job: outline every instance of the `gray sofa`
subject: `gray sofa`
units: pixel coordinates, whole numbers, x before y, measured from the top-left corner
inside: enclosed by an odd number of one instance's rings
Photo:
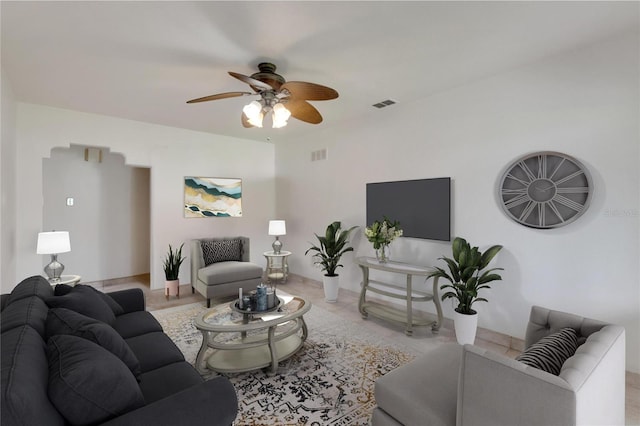
[[[239,288],[254,289],[262,282],[263,271],[262,267],[250,262],[250,243],[248,237],[224,237],[222,238],[206,238],[192,240],[190,248],[191,274],[191,281],[192,291],[196,290],[207,299],[207,307],[210,307],[210,299],[215,298],[232,296],[238,294]]]
[[[559,374],[555,375],[506,356],[472,345],[446,344],[379,378],[375,386],[375,398],[378,405],[372,416],[372,426],[405,425],[484,425],[489,426],[548,425],[625,425],[625,332],[623,327],[535,306],[531,311],[525,339],[525,351],[541,347],[542,339],[568,327],[576,331],[578,348],[559,368]]]
[[[3,426],[84,425],[231,425],[237,414],[237,399],[235,391],[228,379],[220,377],[205,382],[165,333],[152,315],[145,311],[144,295],[139,288],[104,294],[88,286],[56,286],[55,291],[43,277],[35,276],[24,280],[9,294],[1,295],[1,381],[2,393],[0,422]]]

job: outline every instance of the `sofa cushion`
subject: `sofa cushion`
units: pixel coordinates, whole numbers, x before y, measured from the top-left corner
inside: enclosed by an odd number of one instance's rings
[[[188,362],[178,362],[172,364],[166,365],[160,368],[143,373],[138,378],[140,388],[144,396],[145,402],[148,404],[179,392],[203,381],[202,377],[198,373]]]
[[[112,353],[125,363],[134,375],[140,374],[140,363],[129,346],[119,334],[110,326],[102,322],[73,311],[63,308],[55,308],[48,311],[46,326],[46,334],[47,338],[52,336],[61,334],[77,336],[86,339],[95,343]]]
[[[241,244],[239,239],[231,239],[229,240],[205,240],[201,241],[201,244],[205,265],[209,265],[213,263],[227,261],[241,261]]]
[[[57,296],[63,296],[69,293],[70,293],[73,288],[74,287],[66,284],[57,284],[54,288],[54,295]]]
[[[523,353],[516,357],[517,360],[527,365],[547,372],[555,375],[559,375],[563,364],[569,358],[574,355],[578,347],[578,339],[576,331],[572,328],[567,327],[557,332],[544,337],[529,347]]]
[[[49,309],[42,299],[36,296],[32,296],[17,300],[9,305],[2,311],[0,324],[2,332],[27,324],[33,327],[44,339],[45,333],[45,325],[47,314]]]
[[[76,425],[87,425],[102,422],[144,405],[144,400],[136,380],[124,363],[111,353],[94,343],[76,336],[58,335],[50,338],[47,347],[49,362],[49,378],[48,393],[52,402],[69,423]]]
[[[198,279],[208,285],[224,284],[237,281],[249,280],[262,277],[263,269],[259,266],[249,262],[244,262],[226,261],[212,264],[203,268],[198,271]]]
[[[421,425],[440,426],[456,424],[456,405],[458,390],[458,374],[450,374],[459,371],[463,347],[455,343],[447,343],[384,375],[377,379],[375,383],[375,398],[377,403],[383,410],[402,424],[409,425]],[[431,372],[428,378],[423,375],[425,371]],[[429,400],[429,405],[423,402]]]
[[[76,287],[84,287],[95,292],[107,303],[114,313],[114,315],[120,315],[124,313],[123,307],[108,294],[102,292],[89,285],[83,285],[79,284],[75,286],[72,286],[64,284],[57,284],[54,289],[54,296],[63,296],[71,292]]]
[[[159,332],[163,331],[162,327],[152,314],[146,311],[135,311],[118,316],[113,324],[113,328],[125,339],[153,332]]]
[[[37,296],[43,299],[53,296],[53,288],[44,277],[38,275],[27,278],[20,282],[11,292],[7,302],[7,306],[15,301],[26,297]]]
[[[46,346],[41,336],[31,326],[26,325],[1,333],[1,377],[2,397],[0,413],[0,425],[64,425],[64,420],[50,401],[47,394],[48,370],[48,363],[46,355]]]
[[[131,349],[139,361],[141,371],[146,372],[163,366],[169,364],[186,360],[184,356],[172,340],[164,332],[152,332],[126,339],[126,343]]]
[[[62,296],[47,297],[45,300],[49,307],[54,308],[64,308],[72,310],[87,316],[101,321],[110,325],[114,323],[115,317],[113,310],[94,289],[89,286],[79,285],[73,288],[71,292]]]

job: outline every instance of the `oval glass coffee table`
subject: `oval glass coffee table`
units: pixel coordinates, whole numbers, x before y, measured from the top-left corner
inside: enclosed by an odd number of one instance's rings
[[[288,358],[301,349],[308,333],[303,315],[311,309],[311,303],[301,297],[289,296],[279,296],[282,306],[276,311],[260,313],[261,312],[243,313],[233,308],[236,301],[218,305],[206,311],[195,319],[195,327],[203,333],[203,341],[196,359],[196,368],[202,373],[207,372],[202,363],[209,347],[214,351],[206,359],[206,368],[217,373],[232,373],[249,371],[269,367],[271,373],[276,373],[278,362]]]

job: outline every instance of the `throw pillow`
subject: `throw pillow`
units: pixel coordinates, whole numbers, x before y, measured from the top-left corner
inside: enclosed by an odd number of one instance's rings
[[[99,345],[115,355],[124,362],[134,375],[138,376],[141,372],[139,361],[129,346],[121,336],[110,326],[102,322],[65,308],[55,308],[49,310],[46,319],[46,334],[47,338],[56,335],[71,335],[83,338],[93,342]]]
[[[116,316],[121,315],[125,312],[121,305],[117,302],[108,294],[102,292],[98,290],[91,286],[78,284],[74,287],[69,285],[63,284],[59,284],[55,286],[54,293],[55,296],[63,296],[71,292],[74,288],[82,286],[95,292],[108,304]]]
[[[108,294],[102,292],[98,290],[91,286],[85,285],[77,285],[74,287],[84,287],[94,292],[100,296],[102,300],[106,302],[112,310],[115,315],[118,316],[123,314],[124,310],[121,305],[117,302]]]
[[[201,244],[204,259],[207,266],[213,263],[225,261],[241,261],[241,254],[240,239],[233,239],[231,240],[227,240],[217,241],[213,240],[207,241],[202,241]]]
[[[115,316],[112,309],[96,291],[89,286],[79,285],[73,288],[71,292],[63,296],[57,296],[46,298],[45,301],[50,308],[66,308],[111,325],[115,322]]]
[[[574,355],[579,345],[577,335],[575,330],[571,328],[565,328],[557,332],[542,338],[537,342],[533,344],[515,359],[521,362],[532,367],[542,370],[555,375],[559,375],[563,364],[569,358]]]
[[[136,380],[127,367],[116,356],[94,343],[76,336],[58,335],[48,339],[47,350],[49,372],[48,395],[55,407],[71,425],[90,425],[100,423],[140,407],[144,405],[144,399]]]

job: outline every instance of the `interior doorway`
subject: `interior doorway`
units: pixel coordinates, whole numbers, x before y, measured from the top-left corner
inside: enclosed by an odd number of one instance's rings
[[[83,282],[103,281],[146,274],[150,274],[150,168],[127,166],[125,157],[118,153],[111,153],[107,148],[72,145],[68,148],[53,148],[50,157],[43,159],[43,231],[57,230],[70,232],[71,252],[58,255],[59,259],[65,266],[64,274],[81,275]]]

